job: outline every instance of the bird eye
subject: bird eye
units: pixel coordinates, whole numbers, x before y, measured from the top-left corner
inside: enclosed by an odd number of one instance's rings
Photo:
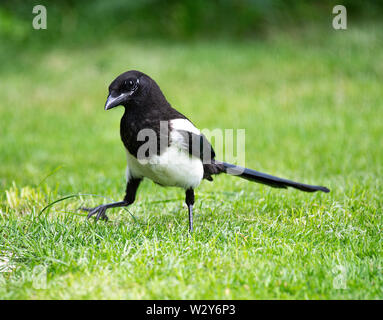
[[[125,86],[127,89],[131,89],[134,85],[134,81],[132,80],[126,80],[125,82]]]

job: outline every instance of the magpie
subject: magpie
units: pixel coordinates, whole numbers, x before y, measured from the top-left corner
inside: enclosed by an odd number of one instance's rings
[[[327,187],[304,184],[296,182],[216,160],[214,151],[208,140],[189,119],[172,107],[165,97],[157,83],[149,76],[136,70],[130,70],[118,76],[109,86],[109,94],[105,106],[105,110],[109,110],[118,106],[123,106],[125,110],[120,123],[120,135],[127,154],[127,166],[126,175],[127,181],[125,195],[123,201],[105,204],[92,208],[81,208],[88,212],[88,218],[96,215],[96,221],[100,219],[108,220],[106,210],[110,208],[130,206],[135,200],[137,190],[144,177],[161,186],[171,186],[185,189],[185,201],[188,208],[189,220],[189,231],[193,233],[193,207],[195,199],[194,192],[203,179],[212,181],[214,175],[223,173],[228,174],[276,188],[283,188],[292,187],[302,191],[309,192],[321,191],[326,193],[330,191]]]

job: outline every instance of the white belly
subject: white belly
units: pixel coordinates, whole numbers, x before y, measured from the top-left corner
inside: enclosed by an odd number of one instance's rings
[[[188,153],[176,146],[171,146],[160,155],[153,155],[150,160],[140,161],[127,152],[127,160],[128,164],[127,169],[127,178],[133,177],[138,178],[146,177],[159,184],[165,186],[174,186],[186,189],[191,188],[196,188],[200,183],[203,177],[203,167],[202,162],[199,158],[191,157]]]

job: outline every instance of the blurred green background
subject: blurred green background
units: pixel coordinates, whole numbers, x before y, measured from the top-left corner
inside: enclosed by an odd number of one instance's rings
[[[379,21],[383,8],[382,1],[367,1],[347,0],[340,2],[328,0],[320,1],[314,1],[294,0],[290,1],[274,0],[215,0],[211,1],[195,0],[178,1],[174,0],[145,0],[141,1],[125,0],[112,0],[108,1],[92,0],[41,1],[23,0],[2,0],[0,12],[0,34],[2,39],[20,43],[29,44],[43,41],[44,45],[55,45],[64,42],[71,43],[106,42],[115,39],[122,41],[132,39],[192,40],[241,39],[249,39],[254,40],[264,38],[268,35],[281,29],[285,30],[304,29],[313,25],[321,26],[325,28],[329,27],[333,18],[332,9],[338,3],[346,6],[351,26],[360,21]],[[31,8],[38,4],[45,5],[49,12],[49,28],[46,32],[35,33],[31,27]]]
[[[239,299],[262,298],[382,298],[382,223],[383,125],[383,3],[376,1],[342,1],[348,12],[348,30],[334,30],[332,9],[339,1],[199,1],[100,1],[51,1],[1,0],[0,7],[0,261],[9,261],[9,273],[0,273],[0,298],[235,298]],[[86,223],[83,216],[77,216],[80,202],[96,205],[100,200],[87,198],[59,203],[39,220],[36,214],[53,200],[72,193],[94,193],[118,200],[124,196],[125,152],[119,137],[120,107],[106,113],[103,109],[109,84],[119,74],[130,69],[139,69],[155,79],[173,106],[186,115],[200,128],[246,128],[246,165],[254,169],[303,182],[329,186],[331,194],[308,194],[290,190],[277,190],[238,179],[220,176],[212,183],[203,182],[196,192],[195,237],[187,237],[187,223],[182,190],[160,188],[147,180],[141,185],[135,205],[130,208],[138,223],[123,210],[110,211],[111,223]],[[38,4],[47,6],[48,30],[32,29],[32,7]],[[48,290],[33,288],[33,267],[42,264],[48,268]],[[339,265],[346,270],[347,291],[333,286]]]

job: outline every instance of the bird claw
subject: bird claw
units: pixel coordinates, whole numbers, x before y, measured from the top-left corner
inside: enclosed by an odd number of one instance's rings
[[[101,205],[94,208],[87,208],[81,207],[80,209],[84,211],[89,212],[87,216],[88,219],[95,215],[96,215],[96,221],[100,220],[101,219],[107,221],[108,221],[108,218],[106,214],[107,207],[103,205]]]

